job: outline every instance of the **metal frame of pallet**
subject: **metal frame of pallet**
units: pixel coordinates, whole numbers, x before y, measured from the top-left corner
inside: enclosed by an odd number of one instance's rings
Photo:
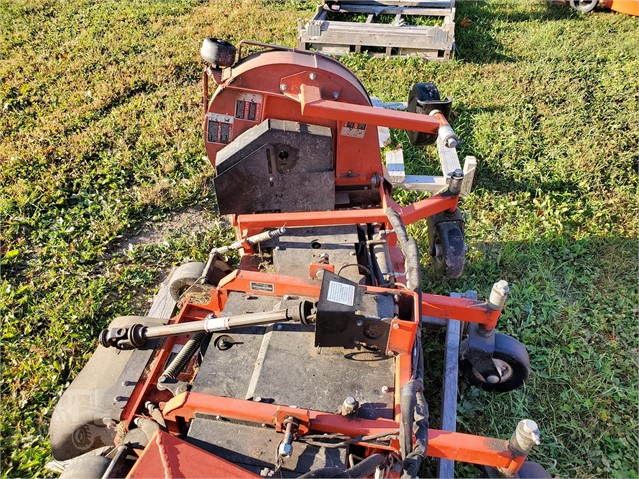
[[[344,2],[324,2],[319,6],[313,18],[307,22],[298,19],[299,41],[299,48],[306,49],[310,47],[323,53],[340,55],[348,53],[383,49],[383,53],[371,53],[375,55],[398,56],[415,55],[437,61],[445,61],[449,59],[454,49],[455,16],[455,0],[442,0],[427,2],[405,1],[388,1],[380,2],[372,0],[348,0]],[[441,26],[420,26],[403,24],[402,16],[431,16],[444,18]],[[327,20],[330,12],[367,14],[365,23],[343,21]],[[373,23],[374,17],[381,14],[396,15],[394,24]]]

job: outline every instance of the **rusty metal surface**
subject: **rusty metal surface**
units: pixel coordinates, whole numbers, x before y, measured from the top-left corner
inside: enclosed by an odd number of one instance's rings
[[[215,189],[221,214],[238,214],[264,212],[291,212],[335,209],[335,174],[333,168],[333,141],[330,128],[289,121],[269,119],[242,134],[218,153],[216,159]]]
[[[229,349],[222,351],[213,346],[217,335],[213,335],[191,389],[196,392],[243,399],[259,398],[273,403],[335,413],[346,397],[351,396],[361,403],[359,416],[368,419],[393,417],[393,394],[395,359],[364,350],[347,350],[340,348],[323,348],[319,350],[314,347],[314,327],[294,323],[281,323],[273,327],[241,328],[225,334],[230,335],[236,343]],[[270,311],[281,306],[282,297],[250,295],[243,293],[231,293],[224,308],[224,314],[243,314],[249,312]],[[383,386],[390,387],[389,392],[382,392]]]
[[[278,238],[269,242],[266,246],[274,248],[273,253],[273,264],[275,271],[279,274],[294,276],[308,276],[310,270],[304,266],[320,262],[322,255],[328,255],[328,260],[342,276],[354,282],[360,283],[365,279],[361,269],[357,267],[359,246],[360,241],[356,225],[347,225],[345,226],[288,228],[285,234]]]
[[[275,431],[273,427],[261,427],[222,420],[206,416],[198,416],[191,423],[188,434],[188,441],[197,446],[257,474],[264,468],[274,469],[278,446],[283,436]],[[311,446],[294,440],[291,456],[284,461],[281,471],[284,477],[295,477],[307,471],[324,467],[346,467],[346,448],[330,448]]]

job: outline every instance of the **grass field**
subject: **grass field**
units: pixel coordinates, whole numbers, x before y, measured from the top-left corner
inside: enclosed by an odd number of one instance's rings
[[[188,257],[200,261],[212,245],[224,242],[232,235],[216,215],[211,169],[202,154],[199,44],[205,35],[295,45],[296,17],[311,17],[316,1],[225,0],[206,2],[47,0],[0,0],[0,165],[2,354],[1,463],[3,477],[43,476],[50,455],[46,427],[55,402],[95,349],[97,333],[116,315],[142,313],[168,268]],[[583,17],[567,8],[550,8],[542,0],[458,2],[457,21],[467,18],[471,24],[456,29],[458,52],[454,60],[439,65],[416,59],[372,59],[357,54],[343,59],[372,94],[386,100],[404,100],[411,82],[434,81],[443,94],[455,96],[453,125],[463,140],[461,155],[474,154],[480,163],[473,194],[461,204],[467,218],[468,262],[462,279],[443,283],[424,278],[424,290],[442,293],[475,289],[485,297],[494,281],[503,277],[512,283],[511,296],[499,327],[528,345],[534,373],[524,389],[496,396],[461,386],[459,430],[508,438],[520,417],[534,418],[542,429],[543,443],[532,456],[559,477],[639,477],[637,326],[637,165],[639,137],[639,31],[637,19],[603,10]],[[427,174],[438,166],[432,152],[404,147],[411,173]],[[416,225],[411,232],[425,245],[425,225]],[[459,474],[475,475],[477,470],[460,465]],[[393,141],[407,143],[404,132],[394,132]],[[426,394],[434,406],[437,392],[431,389]]]

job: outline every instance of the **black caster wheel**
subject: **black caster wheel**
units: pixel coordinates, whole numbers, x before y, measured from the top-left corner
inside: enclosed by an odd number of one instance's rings
[[[478,372],[467,358],[461,359],[459,367],[466,381],[472,385],[484,390],[494,392],[507,392],[519,388],[528,378],[530,374],[530,362],[528,353],[524,345],[513,337],[507,335],[495,333],[495,346],[492,358],[494,364],[501,376],[500,380],[495,382],[490,382]]]
[[[459,278],[463,272],[465,262],[466,248],[464,240],[464,222],[460,212],[457,210],[453,213],[448,213],[436,215],[428,219],[429,244],[430,254],[432,258],[432,266],[435,277],[446,280],[449,279]]]
[[[408,112],[428,115],[432,110],[436,109],[442,112],[447,119],[449,116],[452,104],[452,98],[441,100],[440,94],[435,84],[431,83],[417,83],[412,85],[409,91],[407,109]],[[435,143],[437,139],[437,135],[420,132],[407,131],[408,136],[411,143],[416,146],[422,146]]]
[[[216,67],[226,67],[230,66],[234,63],[236,54],[236,49],[234,45],[227,41],[211,37],[204,38],[200,52],[204,61],[209,64]]]
[[[515,478],[524,479],[552,479],[552,476],[544,467],[537,463],[532,461],[525,461],[522,465]],[[501,478],[505,477],[496,468],[488,466],[483,466],[484,477],[492,479]]]
[[[409,91],[407,110],[408,112],[424,114],[430,113],[422,105],[428,102],[441,100],[439,91],[434,83],[417,83],[412,85]],[[437,139],[437,135],[429,134],[421,132],[407,131],[408,136],[411,143],[416,146],[423,146],[429,144],[435,143]]]
[[[570,6],[574,9],[584,13],[587,13],[593,10],[598,4],[598,0],[570,0]]]

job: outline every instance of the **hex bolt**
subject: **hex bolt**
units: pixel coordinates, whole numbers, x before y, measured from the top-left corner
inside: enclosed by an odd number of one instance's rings
[[[346,398],[345,399],[342,405],[340,412],[343,416],[348,416],[353,414],[359,405],[357,400],[353,397],[350,396]]]
[[[278,450],[278,455],[283,458],[289,458],[292,454],[293,448],[292,443],[294,438],[294,434],[298,427],[297,420],[291,417],[287,417],[284,421],[286,425],[285,433],[284,438],[280,444]]]
[[[312,72],[314,73],[310,73],[309,76],[310,80],[315,80],[316,78],[316,73]]]
[[[528,419],[524,419],[519,422],[515,431],[509,441],[509,448],[515,456],[527,456],[535,445],[540,445],[540,432],[538,426],[535,421]]]
[[[329,254],[325,252],[319,255],[318,263],[323,264],[329,264],[330,260]]]
[[[494,284],[489,298],[488,303],[489,308],[496,311],[503,309],[509,292],[509,286],[508,282],[504,280],[500,280]]]

